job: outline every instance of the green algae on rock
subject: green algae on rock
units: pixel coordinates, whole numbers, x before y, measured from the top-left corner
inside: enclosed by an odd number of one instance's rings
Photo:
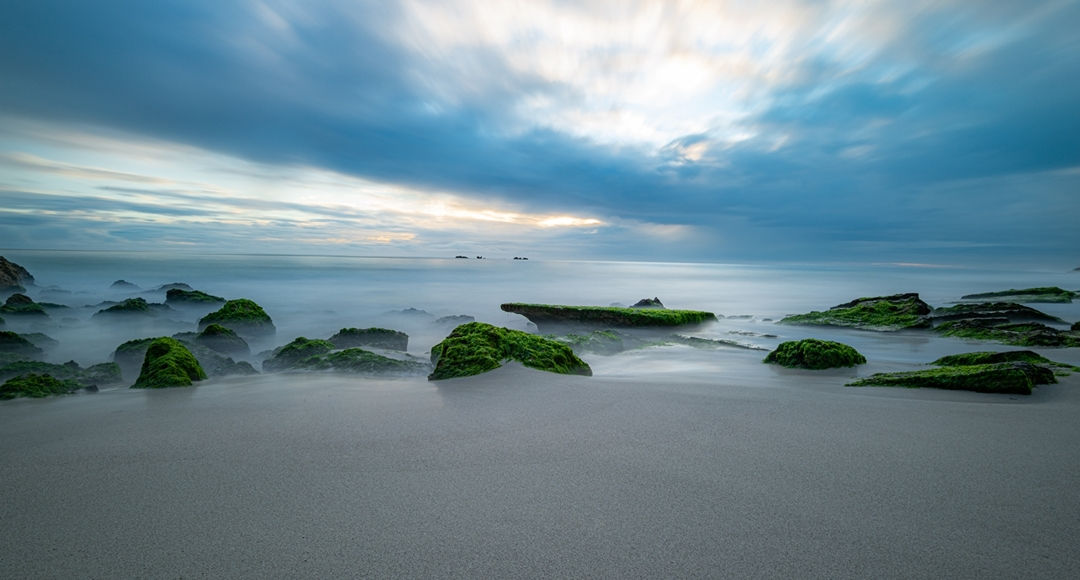
[[[948,320],[933,329],[944,336],[999,342],[1018,346],[1080,347],[1080,336],[1068,331],[1063,331],[1043,324],[1032,322],[1014,323],[1002,318]]]
[[[171,288],[167,290],[165,304],[196,305],[216,304],[227,302],[224,298],[216,296],[197,290],[187,290],[179,288]]]
[[[418,361],[397,359],[384,356],[359,348],[347,348],[342,350],[311,356],[296,362],[291,368],[295,369],[329,371],[374,375],[422,375],[428,372],[430,366]]]
[[[39,316],[48,316],[44,306],[35,302],[24,294],[16,293],[9,296],[3,306],[0,306],[0,312],[11,315],[22,316],[22,315]]]
[[[926,387],[953,390],[966,390],[983,393],[998,393],[1030,395],[1034,386],[1040,384],[1048,384],[1057,382],[1052,371],[1042,366],[1020,361],[982,364],[944,366],[939,368],[905,372],[879,373],[853,381],[846,386],[898,386],[912,388]]]
[[[383,328],[372,327],[363,329],[353,328],[344,328],[328,339],[336,348],[343,349],[367,346],[407,352],[409,336],[405,332]]]
[[[1074,298],[1079,297],[1080,293],[1075,292],[1056,287],[1035,287],[1037,288],[1016,289],[970,294],[962,296],[961,300],[971,300],[993,298],[1001,298],[1011,302],[1046,303],[1071,303]]]
[[[194,342],[215,351],[229,355],[245,356],[250,354],[250,348],[246,341],[232,330],[219,324],[214,323],[207,326],[198,335],[193,338]]]
[[[778,364],[785,367],[818,370],[840,367],[849,367],[866,363],[865,357],[852,347],[838,342],[810,338],[801,340],[784,342],[766,356],[763,362],[771,364]]]
[[[300,361],[307,358],[328,353],[336,348],[334,344],[326,340],[318,339],[309,339],[305,337],[298,337],[289,343],[274,350],[271,358],[264,361],[262,366],[264,371],[278,371],[292,368]]]
[[[524,316],[541,328],[545,325],[560,326],[643,327],[663,327],[699,324],[717,320],[716,315],[709,312],[690,310],[677,310],[658,308],[636,308],[509,303],[501,304],[502,311],[516,313]]]
[[[0,352],[6,353],[20,357],[33,358],[42,356],[45,353],[31,341],[19,334],[12,331],[0,331]]]
[[[198,323],[200,331],[211,324],[216,323],[231,329],[242,335],[266,335],[275,333],[276,329],[269,315],[256,303],[249,299],[236,299],[227,301],[220,309],[201,318]]]
[[[93,315],[93,317],[109,318],[113,317],[117,318],[131,316],[151,316],[161,312],[171,312],[172,310],[169,306],[159,303],[149,303],[144,298],[138,297],[126,299],[121,302],[100,310]]]
[[[788,316],[778,322],[784,324],[819,326],[836,326],[878,331],[894,331],[911,328],[927,328],[931,326],[929,315],[932,310],[930,306],[919,298],[918,293],[905,293],[888,296],[861,298],[835,306],[826,311],[814,311],[810,313]]]
[[[515,360],[530,368],[556,373],[592,376],[591,368],[566,345],[556,341],[527,333],[479,322],[472,322],[458,327],[444,340],[431,348],[431,360],[436,365],[428,380],[437,380],[476,375],[499,368],[505,361]]]
[[[30,373],[17,376],[6,381],[0,387],[0,399],[11,399],[19,397],[41,398],[54,395],[69,394],[83,388],[80,384],[72,380],[61,380],[47,374],[40,374]]]
[[[1004,318],[1011,322],[1038,321],[1062,322],[1060,319],[1034,308],[1011,302],[985,302],[974,304],[959,304],[954,306],[935,309],[932,314],[932,319],[936,322],[965,319],[990,318]]]
[[[120,383],[122,379],[119,365],[115,363],[102,363],[83,368],[73,360],[63,364],[56,364],[38,361],[15,361],[0,366],[0,381],[17,376],[31,373],[46,374],[61,380],[73,380],[83,387],[87,387]]]
[[[154,340],[147,348],[140,375],[131,388],[162,388],[186,386],[191,386],[193,381],[206,380],[206,374],[193,354],[178,340],[168,337],[162,337]]]

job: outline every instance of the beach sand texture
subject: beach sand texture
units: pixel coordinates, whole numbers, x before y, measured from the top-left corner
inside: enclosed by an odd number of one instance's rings
[[[745,357],[740,380],[668,380],[662,373],[643,379],[561,376],[511,366],[477,377],[432,383],[419,379],[377,380],[321,375],[287,375],[211,380],[194,388],[147,392],[118,390],[46,400],[19,400],[0,405],[0,458],[4,495],[0,508],[0,577],[379,577],[740,577],[919,578],[1072,577],[1080,567],[1074,540],[1080,536],[1080,390],[1075,375],[1023,397],[925,390],[843,388],[843,371],[815,373],[774,369]]]

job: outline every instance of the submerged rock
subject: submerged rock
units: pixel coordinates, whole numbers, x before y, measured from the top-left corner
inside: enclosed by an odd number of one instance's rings
[[[399,376],[404,375],[423,375],[429,371],[430,366],[418,361],[397,359],[384,356],[358,348],[349,348],[342,350],[311,356],[296,362],[291,368],[301,370],[307,370],[330,371],[380,376],[389,375]]]
[[[409,337],[407,333],[389,329],[373,327],[364,329],[352,328],[344,328],[328,339],[335,349],[341,349],[366,346],[402,351],[407,351]]]
[[[1037,322],[1010,322],[1005,318],[975,318],[946,321],[933,329],[945,336],[1000,342],[1011,345],[1024,346],[1075,347],[1080,345],[1080,337],[1069,331],[1063,331]]]
[[[210,305],[223,303],[227,302],[224,298],[208,294],[198,290],[187,290],[179,288],[172,288],[167,291],[165,302],[166,304],[189,305]]]
[[[120,279],[113,282],[110,286],[111,289],[124,290],[138,290],[142,288],[132,283],[122,279]]]
[[[545,326],[560,327],[656,327],[693,325],[717,320],[716,315],[709,312],[689,310],[675,310],[652,308],[634,308],[507,303],[501,305],[501,310],[523,315],[543,330]]]
[[[46,374],[61,380],[73,380],[84,387],[114,384],[122,382],[120,367],[115,363],[104,363],[93,365],[84,369],[74,361],[58,364],[36,361],[17,361],[0,366],[0,380],[5,380],[17,376],[31,373]]]
[[[214,323],[231,329],[241,335],[256,336],[263,336],[276,333],[276,329],[269,315],[254,301],[247,299],[228,300],[220,309],[203,317],[199,321],[199,329],[201,330]]]
[[[500,367],[503,362],[511,360],[517,361],[528,367],[550,372],[591,376],[592,372],[588,364],[578,358],[568,346],[557,341],[518,331],[479,322],[472,322],[458,327],[444,340],[431,349],[431,360],[436,365],[428,380],[436,380],[480,374]]]
[[[231,356],[247,356],[250,352],[250,348],[246,341],[230,329],[216,323],[209,325],[200,333],[191,340],[196,343],[218,352]]]
[[[14,315],[19,316],[23,315],[40,316],[48,316],[44,306],[35,302],[29,297],[24,294],[16,293],[9,296],[3,306],[0,306],[0,312],[10,315]]]
[[[25,292],[25,286],[32,286],[35,282],[34,277],[23,267],[0,256],[0,293],[6,293],[10,291],[17,292]]]
[[[189,285],[182,282],[176,282],[172,283],[163,284],[151,291],[156,292],[172,290],[178,289],[180,290],[191,291],[194,289]]]
[[[215,351],[193,340],[182,339],[175,336],[173,338],[183,344],[194,356],[207,375],[211,377],[234,375],[257,374],[257,370],[248,363],[243,361],[236,361],[230,357]],[[130,376],[140,369],[149,346],[158,339],[155,337],[131,340],[119,345],[112,355],[112,359],[118,364],[125,375]]]
[[[207,376],[194,355],[178,340],[167,337],[163,337],[154,340],[148,347],[139,377],[131,388],[163,388],[185,386],[191,386],[194,381],[206,380]]]
[[[1052,303],[1071,303],[1072,299],[1077,297],[1080,293],[1070,291],[1057,287],[1038,287],[1034,288],[1019,289],[971,294],[962,296],[962,300],[973,300],[993,298],[1005,299],[1009,302]]]
[[[0,385],[0,399],[10,399],[20,397],[40,398],[54,395],[69,394],[85,387],[74,381],[58,379],[50,375],[30,373],[12,378]]]
[[[262,365],[264,371],[279,371],[292,368],[302,360],[310,357],[328,353],[336,349],[335,345],[330,341],[318,339],[309,339],[305,337],[298,337],[289,343],[274,350],[271,358],[264,361]]]
[[[1003,318],[1013,322],[1030,321],[1039,321],[1062,322],[1059,318],[1048,314],[1034,308],[1011,302],[986,302],[974,304],[961,304],[950,307],[938,308],[932,312],[932,318],[934,322],[965,319],[992,319]]]
[[[779,321],[782,324],[849,327],[863,330],[884,331],[894,331],[911,328],[927,328],[931,326],[930,314],[932,310],[930,306],[919,298],[918,293],[905,293],[888,296],[861,298],[835,306],[824,312],[816,311],[804,314],[788,316]]]
[[[92,316],[98,318],[121,318],[133,316],[141,316],[145,317],[154,316],[160,313],[169,312],[173,310],[165,304],[157,303],[149,303],[144,299],[140,297],[138,298],[131,298],[98,311]]]
[[[800,368],[816,370],[841,367],[850,367],[866,363],[865,357],[850,346],[837,342],[810,338],[802,340],[784,342],[766,356],[763,362],[793,368]]]
[[[0,352],[27,358],[37,358],[44,354],[43,350],[21,335],[11,331],[0,331]]]
[[[905,372],[879,373],[850,382],[847,386],[899,386],[913,388],[925,387],[954,390],[966,390],[984,393],[1001,393],[1030,395],[1034,386],[1040,384],[1056,383],[1053,372],[1044,367],[1026,362],[1000,362],[998,363],[944,366],[939,368]]]
[[[469,315],[465,315],[451,315],[440,317],[434,321],[434,325],[445,326],[450,326],[454,327],[471,322],[475,321],[475,317]]]

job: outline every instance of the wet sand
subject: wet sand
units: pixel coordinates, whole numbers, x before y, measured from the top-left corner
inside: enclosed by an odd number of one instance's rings
[[[442,382],[286,375],[209,381],[195,388],[149,392],[120,390],[45,400],[17,400],[0,404],[0,530],[0,577],[463,577],[755,577],[902,578],[1071,577],[1080,567],[1075,541],[1080,535],[1080,377],[1074,375],[1025,397],[919,390],[843,387],[843,372],[800,373],[749,365],[709,380],[661,373],[644,377],[563,377],[511,366],[483,376]]]

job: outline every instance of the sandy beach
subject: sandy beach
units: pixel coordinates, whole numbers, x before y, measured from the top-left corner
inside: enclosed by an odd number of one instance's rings
[[[0,509],[5,538],[0,548],[0,577],[461,577],[753,577],[906,578],[1069,577],[1080,567],[1077,551],[1080,462],[1080,378],[1071,375],[1026,397],[923,390],[842,387],[844,371],[802,372],[775,369],[741,358],[732,373],[707,380],[659,373],[643,378],[561,376],[510,366],[482,376],[433,383],[417,379],[376,380],[324,375],[284,375],[210,380],[194,388],[144,392],[120,389],[46,400],[17,400],[0,405],[0,441],[5,497]]]

